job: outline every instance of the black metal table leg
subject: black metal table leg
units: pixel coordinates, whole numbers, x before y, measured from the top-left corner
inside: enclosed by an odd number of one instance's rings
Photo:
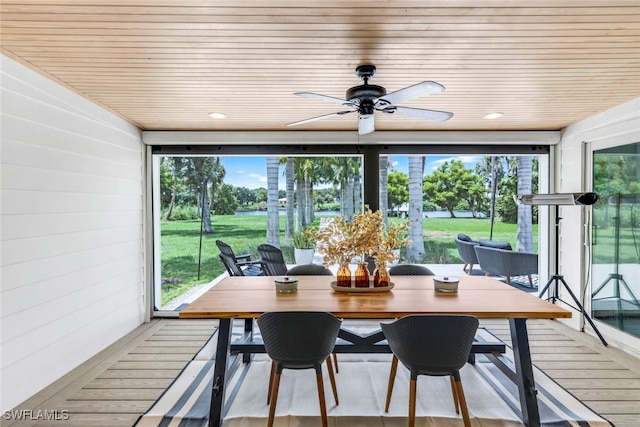
[[[533,368],[526,325],[526,319],[518,318],[511,318],[509,320],[514,357],[516,380],[519,392],[523,421],[526,427],[540,427],[540,419],[537,401],[537,392],[533,375]]]
[[[253,339],[253,325],[254,319],[250,318],[244,320],[244,333],[246,337],[246,340],[252,341]],[[243,356],[243,363],[249,363],[251,359],[251,353],[244,353]]]
[[[210,413],[209,416],[209,427],[220,427],[222,423],[222,419],[224,406],[225,384],[225,377],[229,354],[231,335],[231,331],[232,319],[219,319],[218,334],[218,339],[214,366]]]

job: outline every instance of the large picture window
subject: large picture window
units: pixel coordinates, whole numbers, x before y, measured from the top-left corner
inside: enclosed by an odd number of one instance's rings
[[[231,246],[236,255],[247,255],[250,260],[258,259],[257,245],[268,243],[280,248],[287,264],[297,264],[296,254],[301,231],[308,227],[321,228],[326,219],[340,215],[348,220],[365,206],[383,211],[387,222],[410,221],[418,225],[409,228],[411,246],[399,249],[400,262],[426,264],[463,264],[454,240],[458,234],[465,233],[476,239],[489,239],[509,242],[515,250],[537,252],[539,242],[537,210],[523,218],[513,198],[525,186],[526,192],[536,192],[540,188],[546,189],[546,174],[540,181],[540,169],[548,171],[546,149],[542,155],[524,155],[517,152],[492,155],[480,152],[420,152],[414,149],[361,150],[357,147],[327,155],[325,149],[304,155],[275,151],[241,154],[236,151],[211,154],[205,148],[194,154],[193,149],[181,150],[174,147],[168,150],[156,149],[152,158],[154,246],[154,308],[158,311],[177,311],[227,272],[216,242],[221,241]],[[311,262],[323,263],[317,256]]]

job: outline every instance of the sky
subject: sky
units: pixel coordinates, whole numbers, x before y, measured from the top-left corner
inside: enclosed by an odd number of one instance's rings
[[[226,170],[226,175],[224,181],[237,187],[245,187],[251,189],[263,187],[267,187],[266,158],[263,156],[224,156],[220,158]],[[474,168],[476,163],[482,160],[483,156],[462,155],[464,156],[427,156],[425,167],[425,175],[429,174],[440,166],[444,161],[461,160],[469,168]],[[394,169],[408,174],[408,160],[407,156],[391,156],[390,160]],[[280,189],[285,189],[284,170],[284,165],[281,165],[279,184]]]

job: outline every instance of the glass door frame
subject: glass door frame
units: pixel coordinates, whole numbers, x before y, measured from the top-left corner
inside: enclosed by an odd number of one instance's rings
[[[591,141],[585,141],[585,178],[584,187],[592,191],[593,181],[593,172],[594,152],[605,149],[636,143],[640,143],[640,139],[637,133],[631,132],[623,133]],[[592,318],[605,338],[609,341],[613,341],[615,345],[632,354],[640,354],[640,339],[593,317]],[[585,299],[585,309],[588,313],[592,313],[592,304],[591,297],[592,293],[601,283],[593,283],[593,260],[590,258],[587,265],[588,270],[586,287],[589,297]],[[590,257],[593,252],[593,240],[590,241],[589,251]],[[590,218],[590,223],[594,218]]]

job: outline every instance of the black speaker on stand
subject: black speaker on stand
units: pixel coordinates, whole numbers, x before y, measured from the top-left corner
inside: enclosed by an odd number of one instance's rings
[[[563,276],[558,272],[559,266],[559,233],[560,219],[558,205],[591,205],[597,202],[599,196],[595,193],[567,193],[563,194],[518,195],[516,201],[520,203],[534,205],[554,205],[555,227],[555,271],[538,295],[541,299],[551,287],[550,295],[545,299],[555,304],[556,301],[560,301],[569,306],[575,310],[580,312],[591,326],[603,344],[608,347],[608,344],[574,293],[568,285]],[[559,298],[559,288],[561,284],[573,300],[573,304]]]

